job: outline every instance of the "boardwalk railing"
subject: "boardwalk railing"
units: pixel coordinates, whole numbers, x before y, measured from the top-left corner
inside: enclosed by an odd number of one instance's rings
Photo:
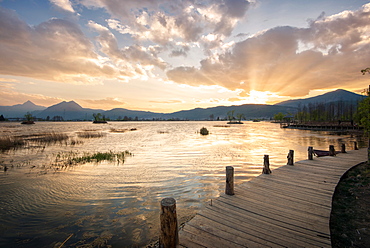
[[[348,169],[366,160],[366,149],[356,150],[346,152],[344,145],[340,147],[343,155],[336,153],[332,145],[329,149],[330,156],[313,160],[313,147],[308,147],[308,160],[301,161],[294,163],[294,151],[290,150],[287,157],[287,165],[274,170],[271,176],[268,155],[264,155],[264,165],[261,175],[248,182],[241,185],[235,191],[234,186],[234,168],[230,166],[226,167],[226,179],[225,194],[221,196],[199,213],[177,233],[177,223],[175,200],[171,198],[169,205],[175,206],[169,210],[161,210],[161,230],[160,247],[223,247],[331,247],[329,222],[331,207],[331,201],[335,188],[341,177]],[[163,213],[167,215],[167,219],[162,218]]]

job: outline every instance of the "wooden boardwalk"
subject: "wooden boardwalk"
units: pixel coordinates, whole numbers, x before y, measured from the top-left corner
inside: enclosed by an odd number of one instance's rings
[[[179,235],[180,246],[185,247],[296,247],[331,247],[329,223],[333,193],[342,175],[349,169],[367,159],[367,149],[361,149],[339,154],[335,157],[323,157],[297,162],[293,166],[287,165],[274,170],[268,175],[263,174],[235,188],[235,195],[231,196],[223,194],[199,213],[180,230]]]

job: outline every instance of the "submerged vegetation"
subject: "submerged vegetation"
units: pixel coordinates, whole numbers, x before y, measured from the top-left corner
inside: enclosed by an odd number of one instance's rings
[[[77,132],[77,136],[80,138],[100,138],[104,136],[106,134],[102,132],[92,131],[83,131],[81,132]]]
[[[37,143],[40,144],[50,144],[61,143],[69,139],[68,135],[63,133],[49,132],[51,133],[46,133],[38,134],[30,136],[26,136],[26,140],[32,141]]]
[[[13,136],[8,136],[0,137],[0,151],[5,152],[10,150],[14,150],[23,148],[27,149],[32,148],[38,148],[45,149],[47,145],[51,145],[58,144],[68,146],[68,145],[72,146],[83,143],[81,140],[76,139],[69,137],[66,133],[50,132],[48,133],[42,133],[29,135]],[[80,136],[77,137],[81,138]]]
[[[24,139],[17,137],[12,137],[8,136],[6,137],[0,137],[0,151],[4,152],[5,151],[18,149],[19,148],[25,146],[26,142],[25,143]]]
[[[203,135],[208,135],[209,133],[210,132],[206,129],[208,128],[202,127],[200,130],[200,134]]]
[[[114,151],[90,153],[86,152],[81,154],[77,152],[72,151],[68,152],[60,152],[56,154],[53,166],[59,167],[66,167],[80,164],[93,163],[99,163],[104,161],[108,161],[117,163],[118,165],[125,162],[125,158],[133,155],[127,150],[123,152],[112,152]]]

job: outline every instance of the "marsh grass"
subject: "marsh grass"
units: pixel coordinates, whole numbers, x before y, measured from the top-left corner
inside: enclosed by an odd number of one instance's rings
[[[200,130],[200,134],[203,135],[208,135],[209,133],[210,132],[206,129],[208,128],[202,127]]]
[[[70,152],[61,152],[56,155],[55,158],[53,165],[56,166],[66,167],[80,164],[93,163],[99,163],[103,161],[109,161],[114,162],[118,165],[125,162],[126,157],[131,156],[133,155],[128,151],[120,152],[107,151],[109,152],[102,152],[90,153],[86,152],[81,154],[77,152],[72,151]]]
[[[77,132],[77,137],[82,138],[87,138],[85,139],[94,138],[100,138],[106,135],[104,134],[106,133],[95,131],[84,131],[80,132]]]
[[[137,131],[137,128],[123,129],[119,129],[111,128],[110,131],[112,133],[123,133],[131,131]]]
[[[0,151],[4,152],[5,151],[18,149],[19,148],[24,147],[27,143],[24,139],[17,137],[5,136],[7,137],[0,137]]]
[[[54,132],[49,132],[51,133],[45,133],[37,134],[30,136],[26,137],[27,140],[40,144],[46,144],[61,143],[69,139],[69,137],[67,134]]]

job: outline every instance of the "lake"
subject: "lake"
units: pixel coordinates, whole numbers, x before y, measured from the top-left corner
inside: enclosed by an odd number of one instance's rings
[[[279,124],[247,121],[242,125],[230,125],[225,128],[226,122],[111,122],[107,124],[94,124],[86,122],[39,122],[34,125],[23,125],[16,123],[0,123],[0,135],[8,136],[36,137],[45,132],[63,133],[69,136],[69,142],[43,145],[32,145],[0,154],[0,162],[2,166],[6,165],[9,169],[0,173],[0,247],[58,247],[65,241],[64,247],[103,247],[109,245],[113,247],[141,247],[157,239],[159,231],[159,219],[160,199],[170,197],[176,198],[179,223],[185,222],[212,200],[223,194],[225,183],[225,166],[234,166],[236,186],[259,175],[262,170],[264,154],[269,154],[271,169],[285,165],[290,148],[295,151],[295,161],[307,159],[307,146],[312,146],[316,149],[328,150],[328,145],[335,145],[336,150],[340,150],[340,144],[345,143],[348,149],[352,149],[354,141],[358,141],[360,148],[364,143],[348,134],[340,135],[322,131],[311,131],[280,128]],[[106,162],[70,166],[56,169],[50,166],[59,154],[68,153],[122,152],[128,150],[133,156],[127,156],[124,163]],[[102,133],[101,137],[93,138],[80,138],[77,133],[86,131]],[[205,136],[200,135],[199,130],[205,126],[211,134]]]

